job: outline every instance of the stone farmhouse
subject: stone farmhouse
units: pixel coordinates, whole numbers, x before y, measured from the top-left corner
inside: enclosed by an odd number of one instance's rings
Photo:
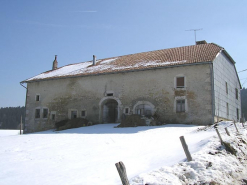
[[[217,118],[224,120],[239,120],[241,115],[241,103],[240,92],[241,86],[235,66],[235,62],[223,47],[213,43],[208,43],[205,41],[199,41],[194,45],[160,50],[127,55],[97,60],[94,55],[92,61],[85,62],[67,65],[62,67],[57,67],[57,58],[56,56],[52,66],[52,70],[45,72],[21,82],[21,85],[26,84],[27,91],[26,96],[26,110],[25,133],[47,130],[53,128],[55,123],[62,120],[81,117],[90,120],[93,124],[110,123],[119,123],[126,115],[137,114],[148,117],[156,115],[161,123],[174,123],[204,125],[213,124]]]

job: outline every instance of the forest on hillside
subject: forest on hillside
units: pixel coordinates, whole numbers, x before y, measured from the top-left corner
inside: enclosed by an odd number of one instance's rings
[[[21,115],[22,117],[22,123],[24,123],[25,117],[25,109],[24,105],[23,107],[18,106],[20,107],[10,107],[0,108],[0,129],[19,129],[19,125],[21,121]]]
[[[22,123],[24,123],[25,117],[25,107],[20,107],[20,106],[18,107],[12,107],[0,108],[0,129],[19,129],[19,126],[21,117],[22,115]],[[245,88],[244,87],[241,91],[242,110],[242,113],[246,119],[247,117],[247,89]]]

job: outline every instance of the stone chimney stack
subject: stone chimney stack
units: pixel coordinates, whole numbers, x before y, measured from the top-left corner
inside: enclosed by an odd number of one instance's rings
[[[97,64],[96,63],[96,57],[97,56],[93,55],[93,65]]]
[[[57,60],[57,55],[55,55],[55,60],[53,62],[52,70],[58,69],[57,68],[58,63]]]

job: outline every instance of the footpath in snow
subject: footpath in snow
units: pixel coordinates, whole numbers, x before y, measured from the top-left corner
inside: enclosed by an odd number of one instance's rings
[[[230,143],[233,152],[231,153],[222,146],[213,127],[203,127],[187,125],[170,125],[146,127],[122,128],[113,128],[118,124],[109,124],[97,125],[55,132],[51,130],[32,134],[18,135],[18,132],[9,132],[5,130],[0,130],[0,154],[1,158],[0,163],[0,184],[15,185],[13,184],[51,185],[55,184],[82,185],[121,185],[121,181],[114,163],[122,161],[125,165],[130,184],[135,185],[196,184],[244,184],[243,178],[246,178],[246,159],[247,147],[246,129],[242,127],[242,124],[236,123],[240,133],[237,133],[235,128],[231,122],[222,122],[218,127],[224,141]],[[186,162],[186,157],[179,139],[182,134],[185,138],[193,159],[191,162]],[[224,127],[228,127],[231,137],[225,134]]]

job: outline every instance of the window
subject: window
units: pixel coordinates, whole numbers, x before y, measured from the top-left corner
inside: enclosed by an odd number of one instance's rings
[[[71,119],[76,118],[77,118],[77,111],[71,111]]]
[[[184,88],[185,86],[185,84],[184,77],[177,77],[176,80],[176,88]]]
[[[177,100],[176,103],[176,112],[179,112],[177,113],[181,112],[185,112],[185,100],[183,99],[179,99],[181,100]]]
[[[81,113],[81,117],[86,117],[86,110],[82,110]]]
[[[51,115],[51,119],[54,120],[55,120],[56,116],[53,112]]]
[[[40,101],[40,95],[36,95],[35,99],[36,101]]]
[[[113,96],[113,93],[107,93],[107,96]]]
[[[50,119],[54,121],[56,120],[56,111],[51,111],[50,114]]]
[[[227,115],[229,115],[229,105],[230,104],[226,103],[226,110],[227,108],[226,112],[227,110]]]
[[[35,109],[35,117],[36,119],[40,118],[40,109]]]
[[[228,86],[227,82],[225,82],[226,86],[226,94],[228,94]]]
[[[141,115],[148,116],[152,116],[152,110],[151,106],[150,106],[146,104],[142,104],[138,105],[135,109],[135,113]]]
[[[124,114],[129,114],[130,111],[129,108],[125,108],[124,110]]]
[[[239,120],[239,109],[237,107],[236,111],[237,115],[237,120]]]
[[[48,110],[49,109],[45,108],[43,110],[43,118],[48,118]]]
[[[238,101],[238,89],[236,87],[235,92],[236,98]]]

